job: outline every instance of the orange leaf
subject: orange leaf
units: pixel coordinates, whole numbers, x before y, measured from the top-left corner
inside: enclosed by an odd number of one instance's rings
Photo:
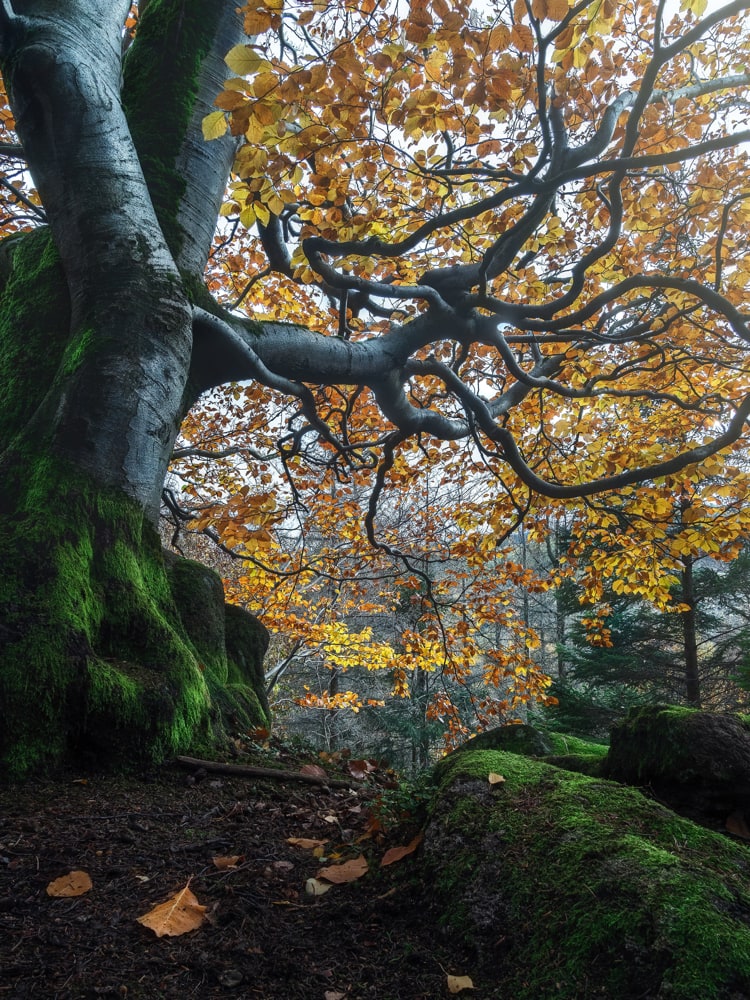
[[[93,884],[91,878],[85,871],[75,870],[49,883],[46,890],[47,894],[52,897],[75,897],[80,896],[91,890]]]
[[[325,780],[328,776],[326,771],[318,765],[311,764],[307,764],[300,768],[300,774],[304,774],[317,777]]]
[[[313,849],[318,847],[322,847],[328,842],[324,840],[296,837],[286,838],[286,844],[304,849]]]
[[[347,765],[349,772],[356,780],[363,780],[367,774],[377,770],[377,765],[374,761],[362,759],[349,761]]]
[[[368,871],[368,865],[366,860],[362,854],[357,857],[340,865],[334,865],[321,869],[318,873],[318,877],[337,884],[345,883],[353,881],[365,875]]]
[[[216,868],[220,870],[224,870],[236,867],[239,862],[243,860],[243,856],[217,856],[213,858],[213,863]]]
[[[187,885],[182,890],[141,917],[137,918],[138,922],[154,931],[157,937],[168,936],[178,936],[199,928],[205,920],[206,907],[200,904]]]
[[[381,867],[389,865],[414,852],[423,839],[422,833],[417,834],[408,845],[404,846],[391,848],[386,852],[381,860]]]

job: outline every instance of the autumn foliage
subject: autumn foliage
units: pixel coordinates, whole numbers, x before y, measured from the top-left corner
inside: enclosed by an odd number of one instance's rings
[[[706,0],[684,0],[673,14],[649,0],[495,2],[474,10],[468,3],[321,0],[253,1],[243,9],[250,41],[226,54],[229,77],[203,127],[207,141],[229,132],[241,139],[209,273],[209,287],[226,305],[258,321],[269,317],[319,332],[357,359],[372,347],[392,352],[392,369],[363,376],[233,385],[206,398],[185,425],[167,496],[173,523],[210,534],[242,560],[227,574],[233,598],[256,612],[294,648],[314,649],[332,669],[358,665],[391,671],[394,694],[406,695],[421,670],[469,684],[477,720],[483,724],[544,696],[548,682],[533,658],[539,638],[523,619],[517,589],[544,591],[576,573],[595,606],[607,580],[664,608],[680,561],[707,553],[727,560],[748,532],[744,428],[750,405],[747,359],[750,197],[746,115],[750,30],[747,2],[708,10]],[[546,577],[536,578],[511,549],[512,531],[523,521],[540,544],[561,509],[574,513],[570,549]],[[375,624],[406,602],[414,611],[410,628],[382,637]],[[457,732],[463,728],[446,693],[436,685],[429,711]],[[594,607],[590,618],[593,641],[607,643],[606,610]],[[341,691],[318,705],[359,707],[353,695]]]

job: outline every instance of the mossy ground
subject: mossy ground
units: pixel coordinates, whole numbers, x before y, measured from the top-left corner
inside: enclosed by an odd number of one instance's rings
[[[711,1000],[750,995],[750,849],[678,816],[631,789],[500,751],[467,751],[448,758],[437,768],[442,790],[426,837],[426,865],[433,871],[447,926],[475,946],[484,970],[493,969],[494,996],[526,1000],[555,997],[669,998],[673,1000]],[[504,775],[505,782],[491,789],[486,777],[490,771]]]

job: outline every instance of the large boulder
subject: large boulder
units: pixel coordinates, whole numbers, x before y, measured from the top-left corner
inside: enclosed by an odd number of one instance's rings
[[[606,765],[606,777],[629,784],[643,787],[659,799],[688,814],[706,818],[725,818],[731,814],[750,814],[750,719],[736,714],[722,714],[676,707],[635,708],[611,732],[611,743]]]
[[[218,574],[201,563],[165,553],[165,561],[169,571],[171,589],[184,628],[198,655],[219,727],[232,732],[242,732],[270,725],[270,712],[264,685],[263,661],[269,642],[268,630],[254,616],[242,608],[225,603],[223,584]]]
[[[461,964],[485,996],[538,1000],[605,997],[632,1000],[745,1000],[750,996],[750,849],[681,817],[632,788],[553,767],[543,762],[503,751],[467,748],[444,759],[435,770],[438,790],[424,838],[423,879],[431,886],[438,918],[450,939],[474,953]],[[506,780],[492,784],[487,779],[492,771]]]
[[[541,757],[553,753],[553,745],[546,735],[539,730],[527,724],[508,724],[486,730],[472,737],[457,748],[457,753],[466,750],[488,750],[492,749],[505,750],[526,756]]]

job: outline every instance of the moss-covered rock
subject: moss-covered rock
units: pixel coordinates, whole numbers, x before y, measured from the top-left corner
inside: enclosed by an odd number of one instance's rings
[[[462,752],[466,750],[489,750],[494,749],[505,750],[526,756],[542,757],[553,752],[553,745],[541,731],[529,725],[523,724],[509,724],[490,729],[476,735],[457,748],[457,752]]]
[[[659,798],[680,809],[687,809],[697,815],[724,817],[735,811],[750,811],[750,720],[740,715],[713,713],[685,708],[661,706],[635,709],[620,723],[613,727],[606,767],[607,777],[629,784],[646,787]]]
[[[270,725],[270,711],[265,690],[263,662],[269,641],[268,631],[252,614],[239,607],[225,604],[223,583],[216,572],[201,563],[165,553],[170,572],[171,587],[184,627],[197,652],[220,727],[236,733]]]
[[[424,835],[423,874],[433,888],[445,931],[475,949],[477,963],[475,981],[482,975],[487,997],[533,1000],[609,997],[619,1000],[737,1000],[750,995],[750,850],[680,817],[635,790],[555,768],[541,762],[497,750],[465,750],[442,761],[435,774],[441,786]],[[503,774],[506,782],[491,787],[486,777],[491,772]]]
[[[266,719],[270,721],[270,710],[266,693],[263,663],[270,639],[268,631],[258,619],[246,610],[236,605],[225,605],[226,650],[228,663],[228,686],[244,687],[251,688]]]
[[[606,768],[608,745],[588,741],[575,737],[555,732],[546,732],[545,736],[552,746],[553,752],[549,755],[544,757],[545,762],[569,770],[595,777],[603,776]]]

